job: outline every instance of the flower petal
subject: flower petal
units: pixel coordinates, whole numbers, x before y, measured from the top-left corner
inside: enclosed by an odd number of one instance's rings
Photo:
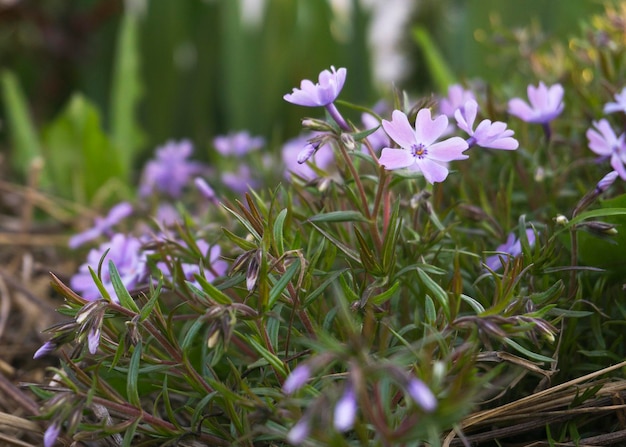
[[[378,162],[388,170],[391,170],[405,168],[414,164],[416,159],[408,150],[402,149],[387,148],[383,148],[381,155]]]
[[[424,144],[425,146],[429,146],[443,134],[448,125],[448,118],[444,115],[438,115],[435,119],[431,119],[431,113],[430,109],[425,108],[419,110],[416,117],[415,128],[415,138],[416,142]]]
[[[463,139],[459,137],[453,137],[434,144],[428,147],[428,157],[434,160],[446,162],[456,160],[463,160],[469,157],[462,152],[468,149],[468,143]]]
[[[394,110],[392,114],[392,121],[382,120],[382,126],[391,139],[395,141],[397,144],[406,149],[410,149],[416,142],[415,132],[410,124],[406,115],[402,111]]]
[[[449,172],[447,168],[436,162],[428,158],[424,158],[422,159],[416,159],[416,165],[422,173],[427,181],[432,184],[436,182],[443,182],[447,177]]]

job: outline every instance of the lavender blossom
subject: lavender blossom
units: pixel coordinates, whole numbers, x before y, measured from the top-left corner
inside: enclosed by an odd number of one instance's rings
[[[101,295],[89,272],[89,267],[97,272],[99,263],[104,253],[108,250],[102,264],[101,273],[101,279],[104,286],[113,301],[118,302],[118,298],[115,294],[109,271],[109,261],[113,261],[118,271],[124,286],[128,289],[135,287],[144,279],[146,272],[145,264],[147,259],[141,249],[141,242],[134,237],[119,233],[114,235],[110,242],[103,243],[97,249],[93,249],[89,252],[86,263],[81,265],[78,273],[73,276],[70,281],[71,287],[87,300],[97,300]]]
[[[454,114],[458,127],[465,131],[471,137],[467,140],[469,147],[476,145],[487,148],[509,150],[514,150],[518,148],[519,142],[511,136],[515,133],[507,128],[507,124],[499,121],[493,122],[487,119],[481,121],[475,130],[472,129],[477,115],[478,105],[475,100],[470,99],[462,106],[456,110]]]
[[[455,112],[470,100],[475,100],[475,96],[473,92],[464,88],[458,84],[453,84],[448,89],[448,95],[439,102],[439,109],[440,113],[450,118],[455,117]]]
[[[53,447],[58,439],[61,429],[60,425],[56,422],[53,422],[45,431],[43,439],[43,443],[44,447]]]
[[[131,214],[133,211],[132,205],[127,202],[122,202],[112,207],[106,217],[96,217],[94,220],[94,226],[87,230],[71,237],[68,243],[69,248],[73,249],[77,248],[87,242],[97,238],[103,235],[110,235],[112,227]]]
[[[502,253],[514,258],[522,254],[522,249],[521,242],[513,232],[509,234],[506,242],[497,247],[495,251]],[[501,258],[502,255],[493,255],[486,258],[485,263],[488,268],[494,271],[498,270],[502,267]],[[534,246],[535,240],[535,232],[531,229],[526,229],[526,237],[530,246]]]
[[[309,418],[305,416],[298,421],[289,431],[286,438],[288,442],[294,445],[298,445],[302,443],[309,436],[311,428]]]
[[[315,84],[311,81],[306,79],[301,81],[300,89],[294,88],[291,94],[285,94],[283,98],[287,101],[294,104],[309,107],[324,107],[334,102],[343,88],[347,72],[346,68],[340,68],[337,71],[334,66],[331,66],[331,71],[323,70],[319,75],[319,82]]]
[[[416,378],[411,378],[406,386],[406,389],[410,397],[426,412],[431,412],[435,410],[437,406],[437,401],[435,396],[424,382]]]
[[[221,175],[222,183],[232,191],[240,194],[247,192],[250,187],[254,188],[258,185],[257,181],[253,179],[251,170],[249,166],[244,164],[240,164],[236,172],[226,172]]]
[[[616,102],[609,102],[604,106],[603,111],[606,114],[617,112],[621,112],[626,113],[626,87],[624,87],[621,92],[614,95]]]
[[[197,246],[203,257],[204,270],[201,270],[199,263],[181,263],[181,269],[184,275],[184,279],[200,289],[200,285],[196,280],[195,275],[201,275],[201,271],[204,274],[204,278],[209,282],[214,281],[216,277],[224,276],[228,269],[228,265],[226,261],[220,259],[221,249],[220,245],[209,245],[205,240],[196,240]],[[163,261],[156,264],[157,268],[161,271],[166,278],[174,279],[170,271],[169,265],[173,260],[168,257],[168,262]]]
[[[284,393],[288,394],[292,394],[304,386],[311,376],[312,372],[310,366],[305,363],[301,363],[291,372],[283,384],[282,388]]]
[[[252,137],[247,130],[227,135],[221,135],[214,138],[213,145],[220,154],[226,156],[235,156],[240,157],[252,151],[257,150],[263,147],[265,143],[264,137]]]
[[[461,153],[468,148],[468,143],[459,137],[453,137],[440,142],[435,142],[445,131],[448,125],[448,119],[445,115],[441,115],[432,120],[430,109],[421,109],[417,115],[414,129],[410,124],[406,114],[396,109],[392,115],[392,121],[382,120],[383,128],[392,139],[400,145],[401,149],[389,148],[383,148],[379,161],[386,169],[391,170],[405,168],[412,168],[422,172],[428,183],[441,182],[447,178],[449,170],[443,163],[455,160],[461,160],[469,157]]]
[[[352,428],[356,419],[357,407],[356,395],[352,386],[348,384],[341,398],[337,402],[335,406],[333,423],[335,428],[340,432],[344,432]]]
[[[626,167],[624,166],[626,162],[626,145],[625,140],[626,136],[623,132],[618,138],[606,119],[603,119],[598,122],[593,122],[595,129],[588,129],[586,135],[589,141],[589,148],[594,152],[604,157],[610,158],[610,164],[623,180],[626,180]]]
[[[143,197],[150,195],[156,191],[164,193],[174,198],[178,198],[182,193],[184,187],[189,183],[191,178],[201,172],[203,168],[200,163],[188,160],[194,150],[191,142],[187,140],[183,140],[179,142],[170,141],[163,146],[157,149],[155,158],[149,161],[144,168],[140,185],[139,194]]]
[[[325,107],[328,112],[335,121],[343,130],[350,131],[350,127],[334,105],[334,101],[336,100],[344,85],[347,72],[346,68],[340,68],[337,71],[334,66],[331,66],[331,71],[323,70],[319,75],[319,82],[315,84],[311,81],[306,79],[301,82],[300,89],[294,88],[292,93],[285,94],[283,98],[287,101],[294,104],[309,107]]]
[[[33,359],[37,359],[45,356],[49,354],[54,351],[57,347],[57,344],[52,341],[47,341],[37,350],[33,356]]]
[[[519,98],[514,98],[509,101],[508,106],[509,113],[527,122],[532,123],[547,124],[559,115],[560,115],[564,108],[564,104],[562,101],[564,90],[560,84],[553,85],[548,88],[543,82],[539,82],[538,88],[530,84],[527,89],[528,98],[530,102],[530,105],[525,101]]]

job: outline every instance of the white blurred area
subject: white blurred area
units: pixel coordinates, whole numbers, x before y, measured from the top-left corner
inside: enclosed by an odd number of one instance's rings
[[[371,51],[372,74],[377,85],[388,85],[401,82],[408,74],[411,68],[409,59],[403,51],[403,40],[408,34],[408,26],[420,2],[419,0],[358,0],[362,8],[369,12],[371,18],[369,23],[368,44]],[[334,23],[329,24],[334,35],[340,41],[350,37],[354,0],[327,0],[334,13]],[[251,27],[257,27],[261,25],[267,0],[240,0],[242,22]]]

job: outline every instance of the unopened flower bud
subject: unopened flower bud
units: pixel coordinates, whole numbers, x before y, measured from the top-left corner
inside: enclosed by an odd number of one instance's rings
[[[543,182],[544,179],[545,181],[546,174],[545,170],[543,167],[539,166],[536,170],[535,172],[534,179],[537,182]]]
[[[342,133],[340,138],[342,143],[346,149],[351,151],[355,149],[356,148],[356,144],[354,139],[352,135],[347,133]]]
[[[334,411],[333,425],[338,431],[343,432],[350,430],[353,426],[356,418],[357,404],[355,393],[351,384],[348,384],[344,393],[341,398],[337,402]]]
[[[569,221],[565,215],[559,214],[553,219],[556,224],[559,225],[566,225]]]
[[[194,179],[194,183],[199,192],[207,199],[212,202],[217,202],[216,194],[212,187],[201,177],[197,177]]]
[[[416,378],[411,378],[406,387],[407,392],[416,403],[426,412],[431,412],[435,410],[437,406],[437,401],[434,395],[424,382]]]
[[[282,390],[287,394],[291,394],[303,387],[310,377],[311,375],[311,370],[310,366],[306,363],[301,363],[292,371],[283,384]]]
[[[297,157],[297,163],[299,164],[303,164],[313,156],[317,150],[317,147],[312,144],[309,143],[300,151]]]
[[[331,126],[326,122],[322,120],[311,118],[305,118],[300,122],[304,128],[310,129],[316,131],[321,131],[325,132],[333,130]]]
[[[617,179],[618,175],[617,171],[612,171],[604,176],[597,184],[596,186],[596,190],[598,193],[602,193],[606,191],[614,182]]]
[[[604,222],[598,221],[591,221],[589,222],[584,222],[578,225],[581,227],[584,227],[588,229],[592,232],[602,235],[606,235],[613,236],[619,233],[616,228],[616,225]]]
[[[248,291],[251,292],[255,287],[257,283],[258,277],[260,270],[261,262],[261,258],[262,254],[260,250],[257,250],[254,256],[250,258],[246,275],[246,286]]]

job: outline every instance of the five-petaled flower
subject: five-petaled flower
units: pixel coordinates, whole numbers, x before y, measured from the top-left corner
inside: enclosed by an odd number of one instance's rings
[[[586,135],[589,141],[589,148],[594,152],[604,157],[610,158],[610,164],[623,180],[626,180],[626,167],[624,166],[626,162],[626,144],[625,142],[626,134],[622,133],[618,138],[606,118],[592,123],[596,129],[591,128],[587,130]]]
[[[478,106],[475,100],[470,99],[461,107],[456,110],[454,114],[458,127],[465,131],[471,137],[467,140],[469,147],[476,145],[486,148],[509,150],[514,150],[518,148],[519,144],[517,140],[511,136],[515,133],[508,128],[506,123],[498,121],[493,122],[488,119],[481,121],[474,131],[473,127],[477,114]]]
[[[319,82],[315,84],[311,81],[307,79],[301,81],[300,89],[294,88],[292,92],[284,95],[284,99],[289,102],[298,105],[309,107],[327,106],[335,101],[342,89],[345,81],[347,71],[346,68],[339,68],[337,71],[334,66],[331,66],[331,71],[327,70],[323,70],[319,75]]]
[[[440,113],[449,117],[453,117],[458,109],[464,105],[467,101],[476,99],[474,93],[470,90],[464,89],[460,84],[453,84],[448,89],[448,95],[440,100],[439,105],[439,109]]]
[[[467,142],[459,137],[453,137],[439,142],[435,142],[445,131],[448,125],[448,119],[445,115],[441,115],[432,120],[430,109],[421,109],[417,114],[414,128],[410,125],[407,115],[398,109],[393,112],[391,121],[382,120],[382,124],[387,134],[402,148],[383,148],[379,161],[386,169],[391,170],[406,168],[417,170],[421,172],[429,183],[442,182],[447,178],[449,172],[445,163],[450,161],[468,159],[462,152],[469,148]]]
[[[564,107],[563,99],[564,89],[559,83],[548,87],[541,81],[538,86],[528,85],[527,92],[530,105],[525,101],[519,98],[514,98],[509,101],[508,106],[509,113],[527,122],[532,123],[546,124],[554,119],[563,111]]]
[[[222,155],[229,156],[242,156],[252,151],[257,150],[264,146],[265,142],[264,138],[259,136],[253,138],[248,131],[242,131],[231,134],[216,136],[213,141],[214,148]]]

